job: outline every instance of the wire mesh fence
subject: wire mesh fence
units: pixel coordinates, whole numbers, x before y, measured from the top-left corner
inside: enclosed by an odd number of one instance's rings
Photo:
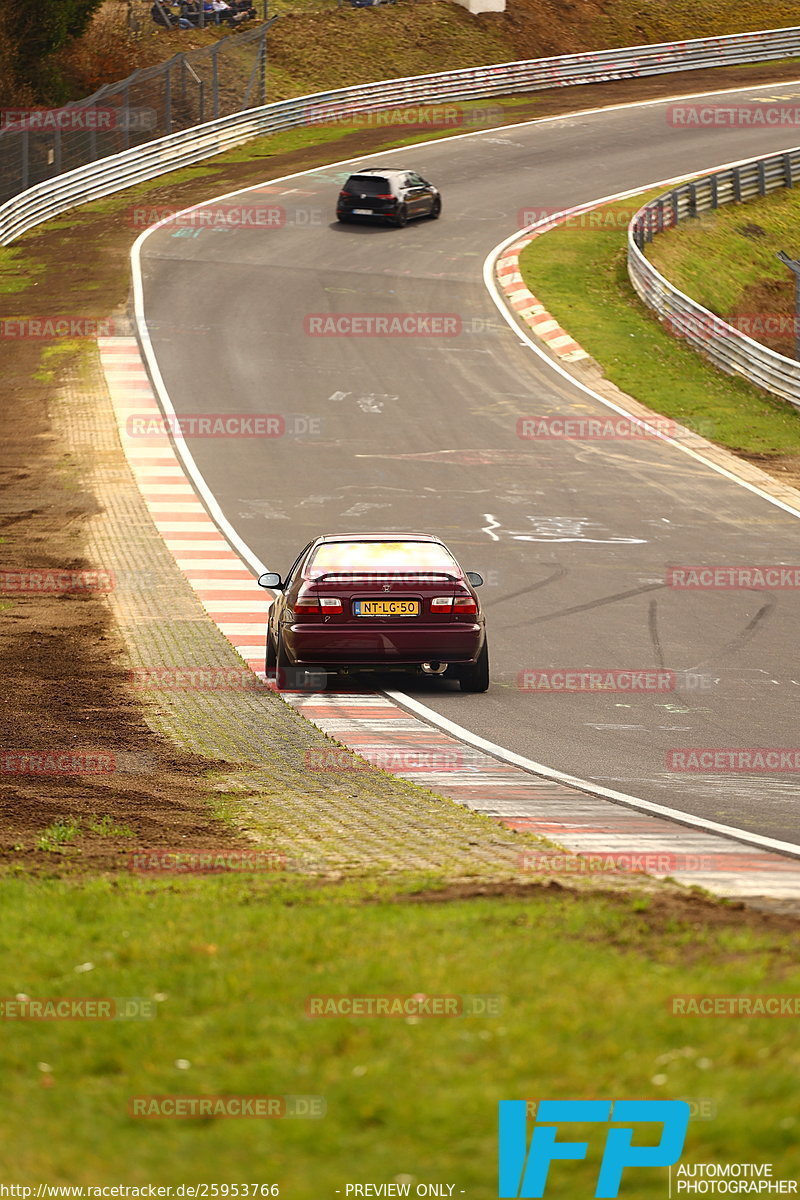
[[[0,132],[0,202],[61,173],[181,130],[266,103],[267,32],[274,19],[247,29],[242,29],[203,48],[175,55],[165,62],[136,71],[124,80],[105,86],[86,99],[57,108],[3,110]]]

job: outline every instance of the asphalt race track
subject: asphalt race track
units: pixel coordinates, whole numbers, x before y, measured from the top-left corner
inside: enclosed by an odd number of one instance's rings
[[[438,532],[468,568],[483,572],[494,680],[488,695],[465,695],[436,680],[394,684],[472,732],[558,770],[699,816],[800,844],[797,774],[674,774],[665,767],[668,750],[684,747],[790,747],[798,745],[800,595],[795,591],[676,591],[665,586],[666,566],[686,564],[797,564],[800,560],[798,519],[667,444],[643,441],[521,441],[516,420],[528,414],[608,415],[608,411],[544,365],[501,318],[482,280],[486,255],[520,225],[520,210],[567,207],[685,173],[787,148],[798,142],[796,129],[679,129],[667,123],[668,102],[660,101],[436,142],[370,158],[416,169],[442,188],[442,220],[413,222],[405,229],[335,225],[331,214],[345,166],[318,170],[225,203],[282,205],[287,219],[280,228],[188,231],[167,223],[147,238],[142,255],[146,319],[164,381],[178,413],[276,413],[318,423],[318,431],[275,438],[188,438],[196,463],[230,523],[269,569],[285,571],[305,541],[321,532],[402,529]],[[521,690],[517,678],[525,668],[666,668],[687,673],[674,693],[549,695]],[[451,337],[318,337],[304,332],[308,315],[330,313],[456,313],[463,331]],[[791,83],[732,93],[738,101],[791,95]]]

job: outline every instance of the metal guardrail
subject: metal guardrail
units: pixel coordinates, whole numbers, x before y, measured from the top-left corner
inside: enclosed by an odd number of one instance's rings
[[[622,48],[543,59],[507,63],[372,83],[288,100],[245,111],[175,133],[69,171],[30,188],[0,205],[0,245],[7,245],[35,225],[73,207],[202,160],[257,137],[294,127],[323,123],[335,119],[412,104],[435,105],[545,89],[719,66],[778,59],[800,55],[800,27],[786,28],[680,42]]]
[[[742,376],[762,388],[800,407],[800,363],[763,345],[699,304],[677,288],[646,259],[643,248],[655,235],[703,212],[712,211],[721,205],[745,201],[800,182],[800,148],[753,160],[676,187],[643,206],[633,217],[628,228],[628,272],[632,285],[643,302],[655,312],[671,332],[683,339],[725,372]]]

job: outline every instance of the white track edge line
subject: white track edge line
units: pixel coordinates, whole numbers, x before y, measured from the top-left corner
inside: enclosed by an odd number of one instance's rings
[[[432,724],[446,729],[466,744],[484,743],[483,748],[500,759],[523,766],[536,773],[631,807],[659,813],[682,824],[725,834],[737,840],[797,856],[800,852],[799,846],[739,830],[593,785],[542,766],[484,740],[405,694],[386,692],[391,697],[403,697],[403,702]],[[155,390],[166,415],[177,416],[157,362],[145,316],[141,248],[151,234],[178,216],[240,194],[353,162],[369,160],[392,151],[384,149],[378,152],[320,165],[210,198],[161,220],[141,233],[131,248],[135,324]],[[225,516],[202,475],[182,435],[179,431],[173,436],[176,451],[214,522],[255,572],[260,574],[269,570],[238,534]],[[755,83],[740,88],[690,94],[583,110],[438,139],[414,145],[417,149],[507,129],[595,114],[738,92],[748,92],[765,85]],[[495,289],[493,276],[486,285],[496,305],[512,329],[546,362],[564,376],[567,381],[623,415],[630,415],[576,380],[558,364],[552,361],[520,328]],[[729,478],[796,516],[800,513],[671,439],[665,439]],[[693,177],[697,171],[648,184],[593,203],[599,204]],[[524,235],[526,231],[517,231],[493,250],[484,262],[484,281],[488,263],[491,270],[502,249]],[[706,169],[706,174],[752,160],[745,158]],[[788,86],[800,80],[775,81],[775,86]]]
[[[800,846],[762,835],[741,830],[678,810],[595,784],[546,766],[470,732],[448,718],[442,716],[414,698],[400,692],[385,689],[384,693],[403,707],[424,717],[428,721],[462,741],[496,758],[534,774],[602,798],[658,816],[665,817],[680,824],[696,827],[708,832],[800,858]]]

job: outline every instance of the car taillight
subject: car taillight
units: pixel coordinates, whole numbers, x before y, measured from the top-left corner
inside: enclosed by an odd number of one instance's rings
[[[470,614],[477,614],[478,610],[477,603],[471,596],[459,596],[455,598],[452,611],[455,613]]]
[[[391,193],[387,194],[376,194],[374,198],[379,199],[394,199],[393,195]]]
[[[339,194],[339,198],[346,198],[351,194],[345,190],[341,190]]]
[[[293,605],[293,610],[296,615],[331,615],[343,612],[343,603],[341,599],[326,596],[322,597],[307,593],[301,593]]]
[[[453,602],[453,596],[448,597],[435,597],[431,599],[430,605],[433,612],[447,612],[452,610]]]
[[[294,613],[300,615],[313,613],[320,614],[320,606],[318,598],[314,597],[299,597],[295,602],[293,608]]]

